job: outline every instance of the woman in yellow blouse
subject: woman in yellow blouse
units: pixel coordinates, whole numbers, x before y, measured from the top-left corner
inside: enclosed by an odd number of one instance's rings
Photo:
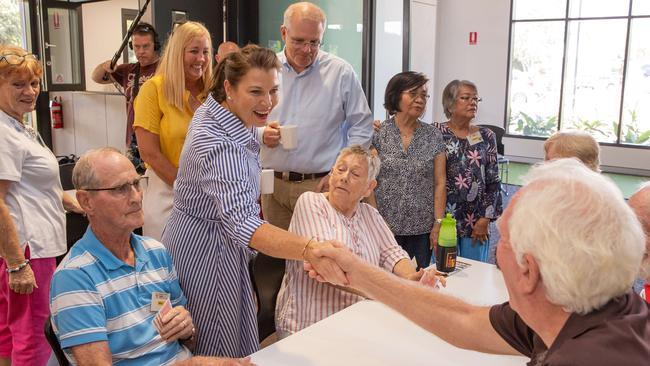
[[[190,121],[196,108],[201,104],[207,94],[212,76],[211,57],[212,53],[211,38],[208,30],[202,24],[195,22],[187,22],[175,29],[168,40],[155,76],[143,84],[135,101],[134,129],[139,143],[140,154],[147,167],[148,186],[144,193],[143,206],[145,217],[143,231],[144,235],[160,240],[164,226],[170,214],[173,202],[173,184],[177,174],[180,156]]]

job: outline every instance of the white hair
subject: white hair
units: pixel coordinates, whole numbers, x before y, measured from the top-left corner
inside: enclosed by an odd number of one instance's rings
[[[537,261],[548,301],[562,307],[567,311],[584,314],[599,308],[611,299],[629,291],[636,277],[644,250],[644,235],[640,224],[631,208],[625,203],[621,191],[607,178],[587,168],[576,159],[570,158],[552,161],[533,167],[525,179],[527,183],[515,204],[508,222],[510,242],[518,264],[523,265],[523,256],[526,252]]]
[[[290,28],[291,22],[295,15],[299,15],[300,19],[305,19],[321,23],[324,31],[326,28],[326,24],[327,20],[324,11],[319,7],[314,4],[307,2],[298,2],[291,5],[285,10],[283,20],[283,24],[286,28]]]
[[[337,161],[348,155],[354,155],[361,158],[365,158],[368,168],[368,182],[375,180],[379,172],[381,163],[379,157],[372,153],[367,149],[360,145],[352,145],[341,150],[337,158]]]

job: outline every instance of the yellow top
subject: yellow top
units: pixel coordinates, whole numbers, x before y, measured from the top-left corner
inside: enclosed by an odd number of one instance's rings
[[[163,79],[162,75],[156,75],[142,85],[134,104],[134,128],[139,127],[159,136],[161,153],[178,169],[182,149],[193,113],[188,106],[190,94],[188,90],[184,90],[184,105],[187,107],[182,111],[171,105],[164,96],[162,88],[163,84]]]

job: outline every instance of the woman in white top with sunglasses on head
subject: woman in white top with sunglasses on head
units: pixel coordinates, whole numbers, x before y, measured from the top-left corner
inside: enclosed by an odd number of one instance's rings
[[[20,365],[41,366],[47,363],[50,353],[50,348],[44,336],[43,327],[49,316],[49,284],[56,265],[56,257],[66,252],[65,225],[65,209],[77,212],[82,212],[76,201],[63,192],[59,178],[58,164],[56,158],[32,128],[23,124],[23,116],[33,110],[40,90],[40,78],[43,72],[42,66],[35,56],[17,46],[0,45],[0,255],[0,358],[0,365]]]

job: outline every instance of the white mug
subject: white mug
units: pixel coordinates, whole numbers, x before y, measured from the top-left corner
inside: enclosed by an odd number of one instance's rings
[[[270,194],[274,193],[274,169],[262,169],[260,177],[260,186],[261,194]]]
[[[280,142],[285,150],[293,150],[297,148],[298,140],[298,126],[294,125],[284,125],[280,127]]]

